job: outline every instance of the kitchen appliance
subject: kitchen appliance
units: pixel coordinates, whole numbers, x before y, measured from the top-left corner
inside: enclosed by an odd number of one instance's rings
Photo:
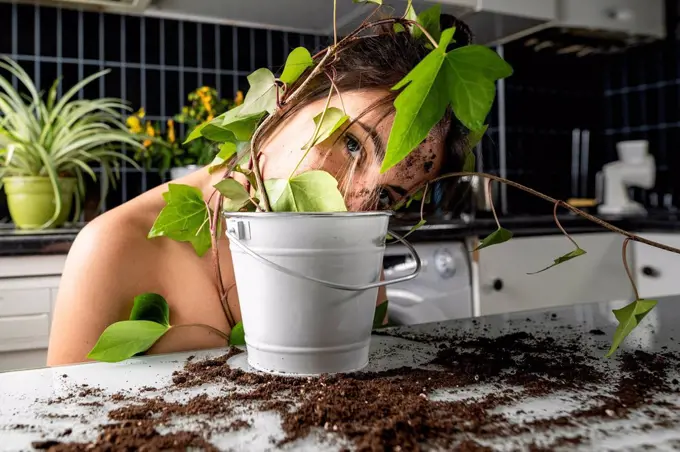
[[[631,200],[628,191],[628,187],[639,187],[645,189],[652,189],[655,183],[656,170],[654,157],[648,151],[648,140],[636,140],[634,141],[625,141],[617,143],[617,151],[619,160],[604,165],[601,175],[602,181],[601,185],[603,192],[601,196],[602,202],[598,207],[598,213],[608,215],[636,215],[645,214],[646,210],[641,204]]]
[[[389,321],[401,325],[417,324],[459,318],[468,318],[473,316],[473,308],[471,276],[471,268],[468,255],[463,242],[449,242],[415,243],[414,245],[421,259],[422,267],[420,274],[412,280],[387,287],[387,295],[389,302],[388,313]],[[386,279],[392,279],[412,272],[415,264],[405,246],[391,245],[386,248],[383,265]]]

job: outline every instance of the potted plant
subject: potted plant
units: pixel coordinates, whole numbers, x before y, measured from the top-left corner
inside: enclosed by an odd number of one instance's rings
[[[134,159],[148,169],[153,166],[157,167],[162,175],[170,169],[170,177],[173,181],[210,163],[217,152],[215,143],[201,137],[183,145],[177,138],[177,124],[184,124],[186,128],[190,130],[201,124],[211,121],[217,116],[242,103],[243,95],[239,90],[234,100],[221,99],[214,88],[204,86],[195,90],[188,95],[189,104],[183,107],[181,113],[166,121],[165,135],[162,130],[160,122],[145,121],[145,111],[143,107],[134,114],[127,118],[127,124],[130,131],[142,139],[144,148],[136,151]]]
[[[16,226],[23,229],[35,229],[61,226],[68,218],[74,199],[76,203],[75,218],[79,216],[80,204],[85,194],[85,174],[95,180],[97,176],[89,164],[95,163],[100,166],[104,185],[114,183],[120,161],[125,160],[136,166],[133,161],[117,150],[123,143],[138,148],[140,143],[125,129],[119,110],[128,108],[119,100],[110,98],[91,100],[72,100],[84,86],[109,72],[102,71],[83,79],[57,100],[57,91],[60,80],[56,80],[48,92],[45,101],[28,75],[18,64],[7,57],[0,57],[0,68],[15,76],[26,92],[26,97],[14,89],[11,82],[0,75],[0,185],[4,185],[11,217]]]
[[[258,162],[258,134],[282,108],[295,104],[302,88],[317,76],[332,74],[333,61],[343,58],[342,48],[376,26],[392,25],[397,33],[410,33],[425,42],[429,52],[394,89],[400,91],[394,102],[396,113],[382,163],[382,173],[402,161],[423,141],[449,108],[470,133],[462,171],[441,176],[407,193],[391,207],[395,210],[414,201],[428,202],[428,184],[450,177],[479,176],[521,189],[554,204],[556,225],[558,207],[565,208],[626,237],[623,247],[624,265],[628,272],[625,249],[631,239],[680,254],[676,249],[630,234],[572,206],[514,182],[496,176],[475,172],[474,146],[486,131],[485,120],[495,96],[495,81],[511,75],[512,69],[498,54],[485,46],[467,45],[447,52],[455,29],[440,29],[438,5],[417,15],[409,1],[405,15],[363,23],[357,30],[312,57],[305,48],[296,48],[289,54],[282,74],[277,78],[267,69],[259,69],[248,77],[250,87],[243,104],[195,128],[186,141],[190,142],[201,137],[220,144],[220,151],[209,167],[210,171],[226,170],[224,178],[215,185],[214,205],[208,206],[198,188],[171,183],[163,196],[166,203],[149,233],[149,238],[166,237],[190,244],[200,256],[212,249],[216,257],[218,234],[225,234],[229,240],[243,322],[235,323],[221,288],[222,305],[232,331],[228,334],[218,331],[233,345],[246,344],[249,365],[259,370],[290,375],[354,371],[366,365],[372,328],[383,324],[388,304],[375,305],[378,286],[398,281],[380,281],[381,263],[386,239],[399,237],[388,232],[389,211],[348,212],[334,176],[321,170],[293,171],[286,179],[263,179]],[[159,294],[142,294],[136,298],[129,320],[114,323],[105,330],[88,356],[99,361],[120,361],[147,350],[170,329],[168,305]],[[325,107],[314,117],[315,129],[304,150],[326,140],[349,119],[342,109],[328,107],[334,90],[331,86]],[[640,299],[636,292],[636,301],[614,313],[619,321],[609,356],[657,302]],[[512,233],[502,227],[491,206],[499,228],[480,242],[477,251],[512,239]],[[586,253],[562,228],[575,250],[557,258],[541,272]],[[249,180],[249,190],[232,177],[236,173]],[[419,267],[417,254],[410,248],[418,265],[405,279],[416,277]]]

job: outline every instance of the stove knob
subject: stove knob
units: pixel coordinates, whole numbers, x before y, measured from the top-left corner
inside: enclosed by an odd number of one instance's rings
[[[440,249],[435,252],[434,258],[435,268],[439,274],[443,278],[449,278],[453,276],[456,272],[454,256],[446,249]]]

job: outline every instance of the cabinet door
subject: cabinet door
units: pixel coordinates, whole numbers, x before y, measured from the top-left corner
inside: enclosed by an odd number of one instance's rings
[[[623,240],[619,235],[607,233],[577,234],[572,236],[587,253],[534,276],[526,274],[541,269],[551,264],[555,258],[571,251],[574,246],[562,235],[516,238],[508,242],[479,251],[479,293],[480,313],[484,315],[583,303],[620,300],[629,300],[632,295],[632,290],[621,260],[621,248]]]
[[[656,297],[680,294],[680,255],[635,242],[633,242],[632,247],[634,255],[634,272],[640,297]],[[680,249],[680,233],[657,233],[655,234],[640,234],[642,237]]]

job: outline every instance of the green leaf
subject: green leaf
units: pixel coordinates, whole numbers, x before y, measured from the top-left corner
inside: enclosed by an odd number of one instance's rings
[[[223,204],[223,209],[227,211],[238,211],[250,201],[250,196],[241,183],[231,178],[227,178],[214,185],[214,186],[226,199]]]
[[[186,144],[202,136],[209,140],[217,142],[224,142],[249,141],[258,125],[264,113],[262,112],[251,114],[246,114],[242,113],[243,104],[233,109],[226,112],[210,121],[203,124],[195,128],[183,143]]]
[[[391,89],[396,90],[404,88],[394,101],[396,113],[393,125],[388,140],[386,154],[381,167],[382,174],[400,162],[427,137],[431,129],[443,116],[449,103],[448,99],[442,94],[447,92],[446,79],[441,71],[446,55],[440,48],[431,52],[402,79]]]
[[[407,7],[404,14],[404,19],[413,21],[417,21],[418,18],[415,10],[412,5],[412,0],[408,0]],[[398,23],[395,23],[393,27],[394,31],[397,33],[405,31],[405,27]],[[407,26],[409,31],[413,36],[413,31],[415,27],[413,24]]]
[[[384,300],[386,301],[376,306],[373,323],[373,329],[377,329],[382,327],[388,311],[388,300]]]
[[[242,322],[238,322],[231,330],[230,336],[229,345],[234,346],[242,345],[246,345],[245,339],[245,335],[243,326]]]
[[[334,107],[332,107],[320,113],[313,118],[315,125],[315,132],[318,131],[302,149],[306,150],[327,139],[341,126],[349,119],[349,116],[345,115],[343,111]],[[318,124],[321,120],[321,125]]]
[[[154,293],[145,293],[135,297],[132,310],[130,315],[129,320],[142,320],[151,321],[169,327],[170,325],[170,318],[169,307],[166,300],[161,295]]]
[[[170,329],[169,327],[155,322],[144,320],[128,320],[114,323],[106,328],[91,351],[86,356],[91,359],[103,362],[119,362],[131,357],[139,353],[147,351],[152,346]]]
[[[610,357],[618,348],[622,342],[639,324],[644,318],[657,304],[657,300],[651,300],[639,299],[617,310],[612,310],[619,324],[614,334],[613,341],[609,351],[605,356]]]
[[[276,87],[274,74],[268,68],[260,68],[247,77],[250,86],[240,110],[240,115],[252,115],[267,112],[272,115],[277,109],[276,99]]]
[[[500,57],[497,53],[485,46],[477,45],[469,45],[454,50],[448,53],[445,59],[446,63],[444,73],[447,80],[445,84],[448,91],[448,97],[453,107],[454,113],[459,120],[470,130],[481,130],[495,97],[495,81],[512,75],[512,67]]]
[[[338,189],[336,179],[325,171],[316,170],[305,172],[289,179],[267,179],[264,183],[273,212],[332,212],[347,211],[346,206],[342,195]]]
[[[363,3],[373,3],[378,5],[382,5],[383,4],[383,0],[354,0],[352,1],[356,4]]]
[[[509,241],[512,237],[513,233],[505,228],[499,227],[498,229],[489,235],[481,241],[479,245],[474,251],[480,250],[489,246],[496,245],[505,242]]]
[[[314,65],[311,55],[307,49],[303,47],[297,47],[288,56],[280,80],[289,85],[293,84],[304,72],[308,68]]]
[[[210,212],[204,201],[201,191],[192,186],[170,183],[168,187],[168,191],[162,194],[166,204],[155,221],[148,235],[149,238],[164,237],[183,242],[190,242],[199,256],[203,256],[211,246],[211,241],[209,217]]]
[[[412,234],[412,233],[426,224],[426,220],[425,219],[421,219],[418,223],[411,228],[406,234],[401,237],[404,238],[405,238]]]
[[[564,255],[554,259],[554,263],[551,265],[538,271],[526,274],[530,275],[534,275],[545,271],[560,264],[582,255],[586,254],[586,251],[580,248],[577,248]]]
[[[477,146],[482,139],[486,132],[488,128],[488,124],[477,130],[471,130],[468,135],[468,146],[470,150]]]
[[[417,17],[417,22],[422,25],[435,41],[439,41],[441,34],[440,20],[441,12],[441,5],[435,4],[434,6],[420,13]],[[423,31],[418,27],[413,27],[413,37],[418,38],[425,37]],[[445,51],[448,42],[443,47]]]
[[[232,156],[237,153],[237,144],[233,142],[226,142],[221,145],[220,146],[218,154],[215,156],[210,164],[208,169],[211,174],[222,166],[231,159]]]
[[[462,170],[464,172],[474,172],[476,168],[476,158],[474,153],[472,150],[468,150],[465,154],[465,158]]]

